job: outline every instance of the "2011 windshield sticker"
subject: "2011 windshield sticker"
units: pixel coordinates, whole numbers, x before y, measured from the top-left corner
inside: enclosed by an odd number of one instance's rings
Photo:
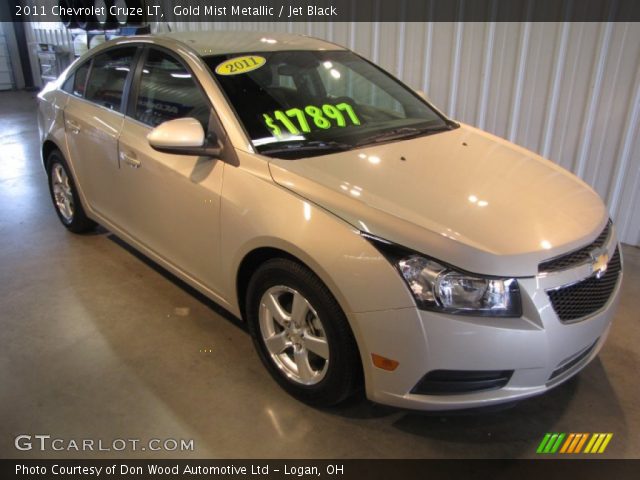
[[[345,102],[334,105],[328,104],[324,104],[320,106],[308,105],[303,108],[293,108],[285,111],[281,110],[276,110],[271,113],[264,113],[263,118],[266,125],[269,128],[273,135],[278,137],[282,135],[283,130],[292,135],[311,132],[313,124],[318,129],[326,130],[330,128],[341,127],[346,127],[349,122],[352,125],[360,125],[361,123],[352,106]]]
[[[225,76],[243,74],[257,69],[261,67],[266,63],[266,59],[263,56],[249,55],[248,56],[234,57],[223,62],[218,65],[215,70],[216,74]]]

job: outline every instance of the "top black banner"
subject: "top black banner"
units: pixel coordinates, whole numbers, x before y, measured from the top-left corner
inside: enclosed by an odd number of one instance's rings
[[[640,0],[261,0],[141,0],[122,2],[110,0],[99,2],[97,7],[92,1],[21,0],[2,4],[0,8],[0,22],[58,22],[61,16],[95,17],[106,16],[128,16],[129,23],[172,22],[237,22],[242,21],[291,22],[440,22],[450,21],[463,22],[557,22],[564,21],[587,22],[640,22]],[[125,2],[128,6],[126,12],[117,11]]]

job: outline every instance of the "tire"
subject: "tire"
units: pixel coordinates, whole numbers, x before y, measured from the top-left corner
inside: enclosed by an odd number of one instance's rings
[[[72,15],[62,14],[64,15],[60,15],[60,20],[63,25],[68,29],[78,28],[78,23],[76,18]],[[67,9],[75,6],[75,0],[59,0],[58,4],[62,11],[67,12]]]
[[[114,4],[114,0],[94,0],[94,4],[97,10],[101,8],[104,13],[105,14],[96,16],[97,21],[101,29],[106,30],[116,29],[119,25],[118,21],[116,17],[110,13],[110,9]]]
[[[132,21],[131,22],[128,15],[120,15],[116,16],[116,21],[121,27],[128,26],[137,26],[145,24],[146,20],[146,14],[145,5],[143,0],[112,0],[113,4],[118,7],[126,8],[126,12],[133,8],[134,9],[142,8],[144,13],[143,16]]]
[[[274,379],[291,395],[310,405],[328,407],[342,402],[362,388],[362,371],[358,349],[344,312],[321,280],[306,267],[292,260],[281,258],[266,261],[259,267],[251,278],[247,291],[246,304],[247,322],[257,351],[261,360]]]
[[[86,31],[96,30],[101,28],[101,26],[96,15],[91,14],[89,15],[79,15],[77,18],[78,27]],[[90,8],[94,6],[94,0],[75,0],[74,2],[76,7],[81,8]]]
[[[82,233],[87,232],[95,228],[96,223],[87,217],[80,200],[75,183],[71,175],[67,164],[62,155],[59,151],[55,150],[47,157],[47,169],[49,189],[54,208],[62,224],[69,230],[74,233]]]

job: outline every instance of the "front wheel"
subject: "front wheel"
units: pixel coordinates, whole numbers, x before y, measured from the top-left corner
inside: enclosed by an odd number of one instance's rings
[[[344,313],[325,285],[309,269],[292,260],[279,258],[268,261],[258,268],[249,284],[246,308],[248,324],[259,356],[273,377],[284,389],[297,398],[312,405],[323,406],[335,405],[351,396],[361,386],[361,368],[357,346]]]

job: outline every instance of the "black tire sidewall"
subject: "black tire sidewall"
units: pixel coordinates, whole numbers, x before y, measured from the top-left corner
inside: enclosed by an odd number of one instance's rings
[[[325,285],[309,269],[298,263],[288,259],[275,259],[267,262],[258,269],[251,280],[248,288],[246,309],[248,325],[255,346],[261,360],[271,375],[287,392],[306,403],[319,406],[330,406],[339,403],[348,397],[357,389],[360,369],[359,357],[353,336],[344,313]],[[274,363],[263,341],[259,323],[259,311],[260,301],[265,291],[276,285],[284,285],[301,293],[310,303],[316,311],[321,322],[329,345],[329,367],[323,380],[314,385],[302,385],[288,378]]]

